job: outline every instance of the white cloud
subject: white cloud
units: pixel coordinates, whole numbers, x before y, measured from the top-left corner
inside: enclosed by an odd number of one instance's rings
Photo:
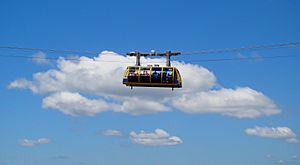
[[[263,137],[267,138],[280,139],[286,139],[287,142],[292,143],[299,143],[299,140],[296,138],[297,136],[290,128],[286,127],[260,127],[256,126],[255,128],[249,128],[245,130],[245,133],[249,135]]]
[[[36,93],[37,91],[36,87],[33,83],[33,82],[22,78],[20,79],[18,79],[10,83],[8,86],[9,89],[17,88],[20,89],[29,89],[33,92]]]
[[[46,71],[33,74],[32,80],[22,79],[18,79],[12,82],[8,86],[9,88],[28,89],[35,93],[41,94],[46,97],[43,100],[43,107],[48,108],[55,109],[69,115],[87,115],[92,116],[98,113],[109,110],[137,115],[148,114],[171,111],[174,107],[179,110],[184,112],[193,114],[202,113],[213,113],[231,116],[241,118],[253,118],[261,116],[279,114],[280,110],[274,102],[262,93],[254,90],[248,87],[241,87],[234,89],[221,88],[217,90],[214,88],[218,85],[215,75],[207,69],[197,65],[190,64],[174,61],[171,63],[180,70],[183,81],[183,88],[172,91],[170,89],[158,88],[135,88],[132,90],[122,84],[122,75],[127,65],[134,65],[136,59],[132,57],[125,57],[112,52],[104,51],[97,57],[92,58],[84,57],[77,58],[80,61],[69,60],[61,58],[57,61],[57,68]],[[141,58],[142,64],[165,64],[165,58],[152,59]]]
[[[37,141],[38,144],[46,144],[50,143],[50,139],[46,138],[39,138]]]
[[[296,137],[296,135],[290,128],[286,127],[258,127],[258,126],[254,128],[249,128],[244,131],[249,135],[252,135],[257,136],[271,138],[292,138]]]
[[[50,143],[50,139],[46,138],[40,138],[36,140],[28,139],[21,139],[19,142],[20,145],[26,147],[32,147],[37,145],[41,145]]]
[[[183,143],[183,142],[179,137],[175,136],[171,136],[165,131],[161,129],[157,129],[153,132],[146,132],[142,131],[139,133],[134,132],[130,132],[130,138],[133,143],[138,144],[155,146],[166,145],[177,145]]]
[[[42,52],[39,52],[35,54],[32,56],[32,59],[35,63],[40,64],[49,64],[50,63],[46,56],[46,54]]]
[[[61,111],[66,114],[74,116],[83,115],[93,116],[94,115],[100,112],[102,112],[108,110],[109,106],[105,101],[101,100],[96,100],[88,99],[82,96],[78,93],[64,92],[59,92],[51,95],[43,99],[43,108],[50,108],[57,109]]]
[[[122,136],[122,133],[120,131],[111,129],[108,129],[103,131],[100,133],[104,136]]]
[[[190,113],[218,113],[230,116],[241,118],[254,118],[259,116],[268,115],[273,115],[279,113],[280,111],[276,105],[268,98],[261,93],[254,90],[248,87],[243,87],[245,88],[229,89],[213,90],[205,92],[201,92],[193,94],[185,95],[174,100],[173,103],[176,107],[185,112]]]
[[[120,106],[115,106],[115,111],[129,113],[134,115],[147,114],[153,113],[164,112],[170,111],[170,108],[159,102],[150,100],[133,97],[134,98],[125,98]]]
[[[284,164],[286,162],[282,160],[279,160],[275,163],[280,164]]]
[[[23,139],[19,141],[19,144],[22,146],[27,147],[31,147],[35,145],[36,144],[34,140],[27,139]]]
[[[263,56],[259,55],[261,54],[253,53],[249,54],[251,55],[246,55],[238,53],[236,57],[240,59],[241,60],[247,60],[249,61],[250,59],[250,62],[258,62],[263,60],[264,59]]]
[[[292,143],[296,144],[300,143],[300,141],[296,138],[290,138],[286,140],[288,143]]]
[[[268,154],[267,156],[266,154],[266,158],[271,159],[273,156],[271,154]]]

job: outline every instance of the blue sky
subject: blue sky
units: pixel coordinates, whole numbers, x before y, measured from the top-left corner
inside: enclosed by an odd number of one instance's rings
[[[96,62],[68,63],[68,61],[54,61],[42,64],[28,59],[10,58],[1,57],[0,64],[0,129],[1,133],[0,148],[0,165],[39,164],[49,165],[54,164],[179,164],[203,165],[224,164],[268,165],[277,164],[300,164],[300,153],[299,144],[286,142],[292,138],[298,139],[300,135],[299,118],[300,69],[299,58],[287,58],[251,61],[205,62],[192,62],[193,66],[187,65],[189,61],[211,58],[292,55],[298,55],[300,48],[292,48],[205,55],[184,55],[172,58],[176,61],[187,61],[184,63],[174,63],[184,75],[183,83],[184,89],[172,92],[168,90],[136,89],[132,91],[121,84],[122,77],[111,69],[122,70],[125,64],[113,63],[102,63],[101,60],[114,59],[121,61],[133,61],[108,51],[95,58]],[[144,1],[133,0],[125,1],[86,1],[82,2],[62,1],[15,1],[1,0],[0,5],[0,45],[75,50],[85,50],[102,52],[106,50],[118,53],[125,53],[132,50],[149,51],[153,49],[160,51],[170,50],[186,52],[206,49],[229,48],[260,44],[282,43],[300,40],[299,2],[295,0],[233,1],[164,1],[160,0]],[[165,132],[170,135],[161,137],[165,142],[158,142],[150,138],[151,144],[135,142],[142,136],[163,136]],[[50,83],[51,78],[46,74],[50,69],[67,77],[65,81],[54,80],[54,85]],[[23,55],[32,56],[40,52],[27,52],[1,49],[0,54],[9,55]],[[202,103],[224,98],[230,101],[220,104],[219,112],[212,112],[216,105]],[[88,74],[93,73],[91,79],[82,78],[83,83],[79,84],[81,77],[74,74],[83,67]],[[248,112],[244,118],[237,115],[252,108],[261,114],[255,116]],[[41,72],[46,78],[41,81],[31,78],[36,72]],[[147,97],[149,104],[138,104],[134,98]],[[65,57],[68,55],[55,53],[43,54],[48,57]],[[123,135],[112,134],[108,136],[104,132],[109,129],[117,131]],[[169,103],[162,103],[154,98],[166,99]],[[212,88],[216,85],[219,89],[214,96]],[[192,66],[197,67],[194,75],[190,73]],[[247,102],[242,102],[237,96],[244,96]],[[74,102],[66,102],[65,98],[74,98]],[[73,112],[77,107],[79,112],[75,117]],[[192,103],[198,103],[194,109],[190,108]],[[183,92],[188,99],[183,101]],[[173,136],[181,139],[172,141]],[[169,146],[165,141],[174,143]],[[39,88],[34,91],[29,87]],[[270,108],[270,114],[265,110]],[[147,59],[148,63],[154,59]]]

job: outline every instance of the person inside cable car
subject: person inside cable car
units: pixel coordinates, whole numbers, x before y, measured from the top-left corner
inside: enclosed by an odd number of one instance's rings
[[[161,74],[159,69],[161,68],[153,68],[152,71],[152,78],[151,82],[156,83],[161,83]]]
[[[165,72],[163,72],[163,83],[166,83],[168,81],[167,77],[167,73]]]
[[[138,82],[138,75],[137,72],[138,74],[138,69],[134,67],[132,67],[129,69],[128,82]]]
[[[155,70],[154,72],[153,74],[153,78],[156,78],[154,79],[158,78],[158,74]]]
[[[164,68],[163,71],[163,76],[162,83],[168,83],[166,84],[172,83],[172,75],[173,69],[171,68]]]
[[[150,81],[150,76],[149,71],[150,73],[150,68],[141,68],[140,78],[140,82],[145,83],[149,83]]]

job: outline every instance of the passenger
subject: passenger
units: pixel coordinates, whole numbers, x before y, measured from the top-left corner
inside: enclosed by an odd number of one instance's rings
[[[153,78],[158,78],[158,74],[155,70],[153,73]]]
[[[167,82],[166,83],[168,82],[167,73],[165,72],[163,72],[163,82]]]

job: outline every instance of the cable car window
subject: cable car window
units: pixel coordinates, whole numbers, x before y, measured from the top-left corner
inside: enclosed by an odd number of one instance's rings
[[[161,72],[162,68],[157,67],[153,67],[152,69],[151,82],[152,83],[161,83]]]
[[[140,70],[140,82],[145,83],[150,83],[150,67],[141,67]]]
[[[138,82],[138,67],[130,67],[129,69],[128,78],[128,82]]]
[[[163,83],[172,84],[173,69],[174,68],[164,68],[163,71],[163,77],[162,81]]]

